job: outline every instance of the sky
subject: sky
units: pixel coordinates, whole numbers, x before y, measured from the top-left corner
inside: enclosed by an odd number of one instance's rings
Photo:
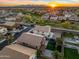
[[[64,4],[62,3],[67,4],[73,4],[73,6],[78,6],[79,4],[79,0],[0,0],[0,5],[4,5],[5,4],[10,5],[8,4],[12,5],[16,4],[14,5],[21,4],[47,4],[52,3],[50,4],[55,3],[53,2]]]
[[[23,2],[28,1],[32,1],[36,2],[37,1],[37,2],[41,1],[46,2],[54,1],[61,2],[69,2],[67,3],[79,2],[79,0],[4,0],[0,0],[0,2],[20,2],[25,1]]]
[[[39,1],[44,2],[55,2],[53,1],[57,2],[68,3],[74,3],[79,2],[79,0],[0,0],[0,2],[11,2],[9,3],[16,2],[41,2]]]

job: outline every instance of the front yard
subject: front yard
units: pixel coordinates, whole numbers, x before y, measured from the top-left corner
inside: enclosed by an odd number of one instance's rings
[[[79,59],[79,55],[77,49],[68,48],[64,48],[64,59]]]

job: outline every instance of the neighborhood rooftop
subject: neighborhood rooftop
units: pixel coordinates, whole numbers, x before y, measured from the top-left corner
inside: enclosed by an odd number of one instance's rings
[[[33,47],[38,47],[38,49],[41,45],[42,40],[43,42],[44,37],[42,35],[38,35],[30,33],[23,33],[17,40],[17,42],[19,42],[27,44],[32,46]]]
[[[15,22],[3,22],[5,23],[0,23],[0,26],[11,26],[9,27],[15,26]]]
[[[29,56],[36,52],[36,51],[37,50],[26,47],[23,46],[18,44],[11,44],[13,45],[6,46],[6,47],[19,52],[24,53],[24,54]],[[16,48],[16,49],[15,50],[15,48]]]
[[[35,31],[44,32],[50,32],[51,28],[50,26],[41,26],[37,25],[31,30]]]
[[[26,47],[22,46],[18,44],[12,44],[8,46],[7,46],[0,52],[0,56],[7,56],[7,57],[3,59],[19,59],[17,58],[22,59],[29,59],[31,55],[32,56],[36,51],[36,50]],[[0,59],[1,59],[1,58],[0,57]]]

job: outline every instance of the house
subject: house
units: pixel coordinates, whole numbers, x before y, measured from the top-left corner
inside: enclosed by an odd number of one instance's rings
[[[62,37],[62,33],[65,31],[61,30],[63,29],[57,28],[52,27],[51,32],[53,32],[54,33],[56,38],[61,38]]]
[[[46,32],[50,32],[51,31],[51,27],[49,26],[41,26],[37,25],[33,28],[33,32],[35,29],[35,31],[44,32],[45,33]]]
[[[40,51],[44,51],[45,47],[45,37],[41,35],[38,35],[30,33],[23,33],[16,41],[15,43],[21,44],[21,45],[35,49],[39,49]]]
[[[18,15],[14,15],[16,14],[9,16],[5,17],[5,21],[8,22],[14,22],[18,23],[18,24],[22,22],[22,17],[24,16]]]
[[[57,20],[58,20],[58,16],[53,17],[52,15],[50,18],[50,20],[54,20],[52,21]]]
[[[0,26],[3,27],[7,28],[8,29],[12,29],[17,27],[20,26],[15,23],[17,22],[2,22],[4,23],[0,23]]]
[[[17,44],[12,44],[8,46],[7,46],[1,51],[0,52],[0,59],[35,59],[36,57],[36,50],[31,48],[25,47],[21,45]]]
[[[6,17],[5,20],[9,22],[11,21],[15,21],[17,19],[14,17],[9,16],[11,17]]]
[[[32,33],[44,36],[47,38],[53,38],[51,39],[55,38],[55,36],[53,32],[51,32],[51,26],[42,26],[36,25],[33,29],[28,32]]]
[[[56,36],[56,38],[61,38],[62,32],[56,31],[54,33]]]
[[[44,14],[41,18],[45,20],[48,20],[49,18],[49,14],[45,13],[47,14]]]

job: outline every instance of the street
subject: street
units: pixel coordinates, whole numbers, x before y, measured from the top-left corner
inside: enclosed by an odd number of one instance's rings
[[[29,30],[33,28],[33,27],[30,26],[28,27],[22,31],[17,33],[14,35],[14,39],[13,42],[24,32],[28,32]],[[0,43],[0,49],[1,49],[8,45],[8,41],[6,39],[4,42]],[[11,41],[11,43],[12,43],[12,42]]]

